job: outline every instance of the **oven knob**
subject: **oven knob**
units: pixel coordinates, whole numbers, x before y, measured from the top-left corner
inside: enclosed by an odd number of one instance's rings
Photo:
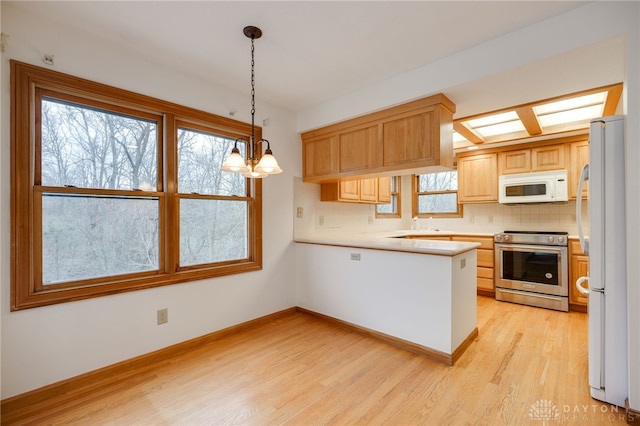
[[[564,237],[560,236],[559,238],[558,236],[558,241],[559,243],[563,243],[564,241]]]
[[[511,238],[511,236],[509,235],[504,235],[503,237],[504,241],[509,241]]]
[[[551,243],[554,241],[554,237],[553,236],[549,236],[548,238],[548,242]]]

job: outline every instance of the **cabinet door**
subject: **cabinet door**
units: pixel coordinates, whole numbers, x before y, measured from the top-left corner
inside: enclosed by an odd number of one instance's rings
[[[378,125],[374,125],[368,127],[340,133],[339,138],[339,172],[344,172],[373,169],[380,166],[379,155]]]
[[[575,284],[576,280],[582,276],[587,276],[589,272],[588,267],[588,257],[583,255],[571,255],[571,270],[569,286],[570,286],[569,299],[570,304],[587,306],[588,302],[588,296],[580,293]]]
[[[494,268],[478,267],[477,270],[477,290],[484,290],[490,292],[495,292],[494,279],[493,275],[494,273]]]
[[[499,153],[499,169],[500,175],[519,173],[523,173],[531,171],[531,149],[522,149],[520,150],[516,150]]]
[[[309,177],[329,175],[337,173],[338,169],[338,135],[332,136],[312,141],[305,142],[303,145],[304,173],[304,177]]]
[[[565,154],[566,148],[564,144],[559,145],[552,145],[533,148],[531,150],[531,171],[535,172],[540,171],[565,169]]]
[[[376,203],[378,200],[378,178],[370,178],[368,179],[362,179],[360,182],[360,200],[364,202],[369,202]]]
[[[378,203],[391,203],[391,177],[382,177],[378,179]]]
[[[417,114],[389,121],[383,123],[383,166],[390,166],[408,163],[423,162],[425,166],[436,164],[439,145],[439,141],[435,133],[434,120],[434,113],[432,109],[431,110]]]
[[[498,178],[497,155],[494,153],[463,157],[458,159],[458,192],[459,202],[464,203],[493,202],[498,202]]]
[[[569,195],[570,199],[577,199],[577,188],[579,179],[583,168],[589,161],[589,144],[588,140],[574,143],[570,144],[569,170]],[[588,180],[583,186],[583,191],[582,198],[586,200],[588,192]]]
[[[340,181],[339,186],[339,200],[360,201],[360,180],[347,180],[345,181]]]
[[[569,300],[572,310],[581,310],[586,312],[586,308],[588,303],[588,296],[579,292],[575,284],[578,278],[589,275],[588,260],[588,256],[585,256],[578,240],[569,240],[569,255],[570,259],[569,272]]]

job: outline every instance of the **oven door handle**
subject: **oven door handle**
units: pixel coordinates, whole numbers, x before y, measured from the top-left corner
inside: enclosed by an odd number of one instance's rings
[[[587,287],[583,286],[582,283],[589,280],[589,276],[583,276],[577,279],[575,284],[577,289],[580,293],[584,295],[588,295],[590,291],[591,290]]]
[[[495,243],[496,248],[510,251],[529,252],[543,252],[556,254],[561,255],[567,250],[567,246],[531,245],[515,244],[511,244]]]

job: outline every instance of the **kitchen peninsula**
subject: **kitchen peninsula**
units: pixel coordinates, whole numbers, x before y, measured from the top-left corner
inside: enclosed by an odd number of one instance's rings
[[[476,272],[478,243],[404,238],[407,234],[403,231],[390,233],[362,234],[318,234],[296,237],[296,260],[297,306],[302,310],[364,332],[411,351],[423,354],[450,365],[454,363],[478,334],[476,319]]]

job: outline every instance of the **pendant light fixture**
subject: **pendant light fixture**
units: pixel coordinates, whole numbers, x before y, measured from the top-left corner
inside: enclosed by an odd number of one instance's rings
[[[262,178],[270,175],[282,173],[282,169],[279,166],[271,150],[269,141],[265,139],[255,140],[254,134],[255,102],[255,78],[254,67],[255,63],[254,54],[254,40],[262,36],[262,32],[259,28],[252,26],[246,26],[243,31],[246,37],[251,38],[251,132],[249,140],[241,139],[236,139],[231,153],[222,166],[221,170],[227,172],[241,173],[244,176],[250,178]],[[241,156],[238,147],[239,142],[247,144],[248,161],[245,164],[245,159]],[[258,147],[261,143],[266,143],[267,147],[263,155],[259,159],[256,154]]]

